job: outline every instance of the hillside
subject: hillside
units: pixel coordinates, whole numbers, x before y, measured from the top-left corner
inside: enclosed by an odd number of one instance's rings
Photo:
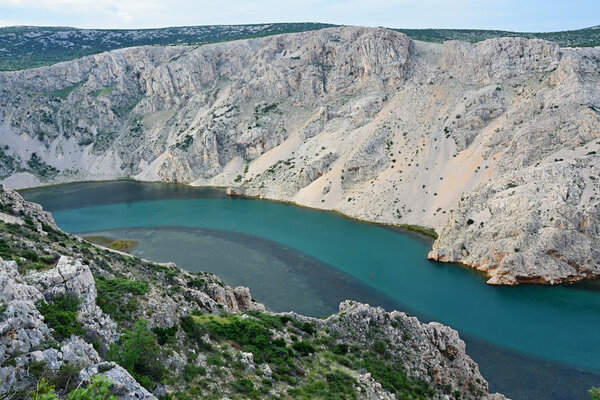
[[[600,30],[595,27],[568,31],[548,32],[516,32],[496,30],[454,29],[393,29],[407,35],[416,40],[441,43],[448,40],[460,40],[474,43],[489,39],[504,37],[519,37],[531,39],[540,39],[550,41],[555,43],[562,47],[585,47],[600,46]]]
[[[224,286],[217,276],[205,273],[188,273],[171,264],[156,264],[90,244],[57,228],[51,216],[38,205],[24,201],[18,193],[0,187],[0,398],[105,398],[110,393],[120,400],[137,399],[264,398],[425,399],[469,398],[504,400],[502,395],[488,393],[488,384],[480,374],[477,365],[465,353],[465,345],[454,330],[435,322],[424,324],[405,314],[348,301],[340,304],[340,312],[325,319],[315,319],[292,313],[274,314],[252,299],[248,288]]]
[[[600,276],[600,48],[567,49],[540,39],[507,38],[491,39],[476,44],[454,41],[437,44],[415,41],[403,34],[384,29],[343,27],[201,46],[137,47],[113,51],[39,69],[0,73],[0,180],[14,188],[61,182],[129,177],[147,181],[164,181],[213,186],[232,186],[240,193],[336,211],[368,221],[426,227],[439,235],[428,257],[442,261],[462,262],[487,273],[491,284],[517,284],[523,282],[554,284]]]
[[[21,26],[0,28],[0,71],[8,71],[39,67],[116,49],[145,45],[155,45],[202,44],[251,38],[286,33],[316,30],[335,25],[319,23],[276,23],[252,25],[218,25],[126,30],[79,29],[68,27],[47,27]],[[536,38],[552,41],[562,47],[600,46],[600,29],[591,28],[568,31],[535,33],[492,30],[438,29],[393,29],[407,35],[416,40],[440,43],[449,40],[460,40],[474,43],[489,39],[503,37],[513,37]]]
[[[299,32],[324,28],[333,25],[317,23],[278,23],[274,24],[240,25],[217,25],[126,30],[79,29],[68,27],[48,27],[20,26],[0,28],[0,71],[18,70],[43,66],[116,49],[144,45],[201,44],[295,32]]]

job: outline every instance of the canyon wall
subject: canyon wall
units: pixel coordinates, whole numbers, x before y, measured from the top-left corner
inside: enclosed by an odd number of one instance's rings
[[[0,73],[0,179],[13,188],[72,181],[124,178],[188,183],[194,185],[231,186],[246,194],[340,212],[360,219],[391,224],[426,226],[439,234],[428,257],[441,261],[463,262],[487,273],[494,284],[516,284],[520,282],[557,283],[596,277],[600,272],[600,48],[564,48],[540,39],[498,38],[476,44],[454,41],[437,44],[414,41],[402,34],[385,29],[344,27],[202,46],[139,47],[117,50],[37,69]]]

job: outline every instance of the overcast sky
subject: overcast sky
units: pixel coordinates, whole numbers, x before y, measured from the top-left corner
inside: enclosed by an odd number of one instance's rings
[[[0,0],[0,26],[22,25],[71,26],[86,28],[143,28],[175,26],[219,24],[243,24],[277,22],[324,22],[349,25],[382,26],[400,28],[463,28],[496,29],[519,31],[551,31],[583,28],[600,24],[600,0],[575,0],[567,1],[545,0],[457,0],[453,1],[431,0],[408,1],[403,0],[209,0],[10,0]]]

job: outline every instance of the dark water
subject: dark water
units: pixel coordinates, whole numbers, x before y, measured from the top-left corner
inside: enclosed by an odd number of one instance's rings
[[[458,330],[468,343],[467,351],[478,363],[492,390],[498,390],[516,399],[585,399],[589,386],[600,385],[600,295],[596,285],[565,287],[524,286],[513,288],[487,286],[481,275],[460,266],[427,261],[425,257],[431,244],[429,240],[379,226],[360,223],[333,214],[266,201],[226,198],[219,189],[198,189],[175,185],[128,182],[109,182],[66,185],[22,192],[26,198],[40,203],[53,214],[60,227],[69,232],[98,232],[116,238],[137,239],[139,243],[132,253],[155,261],[172,261],[191,270],[203,270],[217,273],[228,284],[249,286],[255,298],[277,312],[291,310],[320,317],[336,311],[338,302],[347,298],[410,312],[425,320],[437,320]]]

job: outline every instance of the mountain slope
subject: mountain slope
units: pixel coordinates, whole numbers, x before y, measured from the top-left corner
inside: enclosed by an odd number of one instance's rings
[[[196,185],[237,186],[237,192],[337,211],[370,221],[431,227],[440,235],[430,255],[434,260],[463,262],[488,273],[492,284],[515,284],[523,282],[557,283],[594,277],[600,273],[599,203],[600,179],[600,48],[565,49],[541,39],[503,38],[472,44],[450,40],[442,45],[414,41],[402,34],[384,29],[346,27],[202,46],[139,47],[109,52],[39,69],[0,73],[0,133],[4,147],[0,156],[0,175],[9,186],[22,187],[56,182],[127,177],[188,183]]]
[[[243,39],[286,33],[315,30],[335,26],[331,24],[315,23],[276,23],[272,24],[238,25],[219,25],[121,30],[99,29],[82,29],[67,27],[48,27],[20,26],[0,28],[0,71],[18,70],[43,66],[115,49],[144,45],[157,45],[200,44]],[[555,32],[541,32],[537,33],[490,30],[443,29],[393,29],[407,35],[416,40],[440,43],[449,40],[461,40],[471,42],[477,42],[493,38],[508,37],[538,38],[554,42],[564,47],[587,47],[600,45],[600,31],[594,27],[576,30]]]
[[[496,30],[460,29],[393,29],[407,35],[416,40],[441,43],[448,40],[458,40],[470,42],[478,42],[489,39],[504,37],[519,37],[531,39],[536,38],[553,42],[563,47],[585,47],[600,46],[600,32],[594,27],[583,29],[553,32],[516,32]]]
[[[145,45],[171,45],[188,43],[201,44],[224,41],[320,29],[334,25],[317,23],[277,23],[272,24],[238,25],[217,25],[147,29],[114,30],[108,29],[82,29],[67,27],[48,27],[20,26],[0,28],[0,70],[15,70],[39,67],[115,49]]]

